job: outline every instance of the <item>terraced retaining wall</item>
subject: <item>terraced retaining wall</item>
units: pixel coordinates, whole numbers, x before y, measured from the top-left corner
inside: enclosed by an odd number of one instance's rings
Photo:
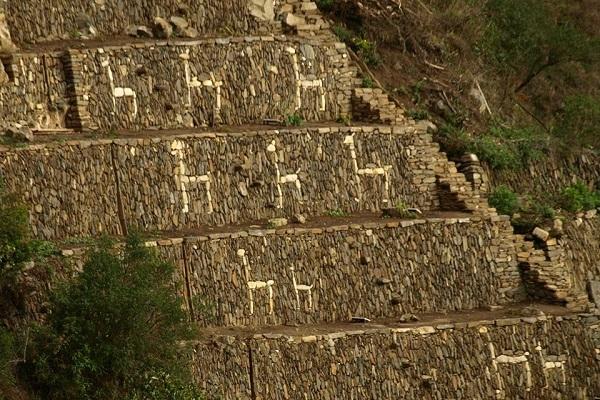
[[[36,237],[47,239],[58,239],[75,236],[91,236],[103,233],[122,234],[128,224],[145,230],[170,230],[199,227],[205,224],[216,225],[241,223],[296,214],[322,215],[329,210],[341,209],[347,212],[378,210],[383,206],[395,207],[399,201],[427,210],[438,209],[439,201],[436,180],[438,176],[456,175],[431,140],[431,136],[411,126],[395,127],[316,128],[235,134],[195,134],[149,139],[110,139],[34,145],[0,152],[0,172],[9,190],[19,193],[30,208],[32,230]]]
[[[219,337],[196,344],[195,374],[199,385],[213,398],[234,399],[390,399],[394,398],[411,399],[592,399],[600,393],[599,329],[597,316],[563,317],[532,317],[458,323],[412,328],[381,328],[369,329],[362,326],[353,331],[311,335],[309,329],[304,336],[273,334],[256,335],[252,338]],[[252,361],[247,362],[249,353]]]
[[[330,121],[351,113],[351,90],[356,81],[357,69],[351,66],[345,45],[329,39],[323,40],[281,36],[248,36],[198,40],[151,41],[129,45],[65,51],[61,53],[16,54],[2,59],[8,74],[0,83],[0,110],[7,110],[0,117],[0,122],[16,122],[26,118],[32,127],[65,127],[92,129],[102,128],[104,135],[111,129],[182,128],[222,124],[233,125],[262,122],[266,119],[281,121],[296,114],[306,121]]]
[[[309,229],[257,230],[185,239],[183,246],[184,264],[189,296],[204,300],[209,307],[194,313],[194,318],[204,325],[238,326],[346,321],[355,316],[371,318],[393,317],[408,313],[469,309],[512,302],[519,299],[522,292],[516,258],[515,240],[509,221],[495,216],[492,221],[478,219],[435,219],[337,226]]]
[[[600,187],[600,157],[590,152],[584,152],[576,156],[554,155],[536,161],[523,170],[515,171],[493,171],[486,167],[492,188],[501,185],[506,185],[517,193],[527,193],[543,200],[549,196],[558,194],[566,187],[579,181],[593,186]]]
[[[88,111],[94,124],[102,128],[126,128],[194,126],[213,123],[232,125],[281,118],[298,112],[306,120],[335,120],[341,112],[350,112],[350,96],[355,74],[348,64],[349,59],[344,44],[309,42],[292,42],[290,38],[254,37],[246,38],[218,39],[199,44],[184,42],[178,46],[151,45],[87,50],[81,52],[82,86],[87,89],[85,94],[89,99]],[[119,97],[119,87],[124,93]]]
[[[0,71],[0,125],[4,122],[18,122],[26,119],[32,126],[44,128],[61,128],[66,126],[66,116],[69,110],[69,96],[67,92],[67,82],[62,53],[48,53],[39,55],[27,54],[19,54],[0,57],[1,66]]]
[[[331,224],[322,228],[253,229],[200,236],[149,241],[148,246],[156,246],[163,258],[174,262],[178,271],[174,279],[192,319],[205,326],[247,326],[333,322],[346,321],[355,316],[369,318],[398,317],[404,314],[468,309],[511,303],[522,299],[524,294],[516,262],[518,241],[505,217],[480,218],[465,218],[398,220],[351,224]],[[43,318],[44,292],[57,280],[66,279],[82,267],[86,248],[64,251],[65,259],[52,261],[62,267],[52,269],[59,274],[43,280],[42,286],[30,282],[33,294],[28,294],[30,319]],[[29,273],[34,281],[37,273]]]
[[[65,39],[73,39],[73,34],[81,27],[93,26],[99,37],[123,35],[128,25],[150,25],[156,16],[167,18],[174,15],[183,16],[200,34],[248,34],[274,30],[279,26],[275,22],[275,17],[281,10],[281,4],[289,3],[269,0],[205,0],[201,1],[189,0],[129,0],[125,3],[112,1],[52,0],[5,0],[5,11],[13,39],[17,42],[26,42]]]

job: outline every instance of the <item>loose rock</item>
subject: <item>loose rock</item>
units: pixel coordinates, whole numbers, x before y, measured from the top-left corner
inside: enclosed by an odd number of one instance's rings
[[[162,39],[166,39],[170,38],[173,34],[173,28],[171,24],[165,19],[160,17],[156,17],[153,22],[152,31],[155,37]]]

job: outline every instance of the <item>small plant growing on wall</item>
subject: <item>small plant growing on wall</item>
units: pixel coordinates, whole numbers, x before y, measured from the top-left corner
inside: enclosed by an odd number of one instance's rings
[[[294,126],[298,127],[302,125],[304,121],[302,117],[299,114],[295,113],[291,115],[288,115],[285,122],[286,122],[286,126]]]
[[[417,217],[417,214],[409,208],[407,204],[403,201],[399,201],[396,205],[395,209],[399,217],[402,218],[413,219]]]
[[[326,215],[330,217],[338,217],[336,218],[346,217],[347,215],[347,214],[344,210],[337,208],[339,209],[332,209],[327,211]]]
[[[336,122],[340,124],[342,124],[348,126],[352,123],[351,122],[350,116],[346,115],[342,115],[338,117]]]
[[[373,88],[374,86],[374,84],[373,79],[372,79],[369,77],[363,77],[362,82],[362,87],[365,88]]]
[[[516,213],[519,209],[519,201],[517,195],[511,190],[507,186],[501,185],[496,188],[492,193],[489,198],[489,204],[493,207],[497,209],[498,213],[511,216]]]

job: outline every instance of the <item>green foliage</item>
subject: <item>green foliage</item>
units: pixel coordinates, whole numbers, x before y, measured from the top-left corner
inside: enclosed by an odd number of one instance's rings
[[[304,121],[302,117],[298,114],[294,113],[296,114],[289,115],[287,116],[286,121],[286,126],[295,126],[297,127],[302,125]]]
[[[583,96],[573,96],[566,99],[564,108],[558,119],[556,126],[553,132],[556,136],[562,139],[567,146],[585,147],[589,146],[596,147],[600,147],[600,98],[596,98],[591,96]]]
[[[487,4],[489,22],[482,45],[484,52],[501,68],[509,67],[523,77],[517,89],[521,89],[540,73],[548,68],[562,63],[574,61],[583,62],[591,62],[598,58],[598,39],[589,37],[576,28],[576,22],[558,18],[553,14],[554,8],[551,2],[540,0],[490,0]]]
[[[319,9],[324,12],[328,12],[332,10],[334,10],[333,9],[335,2],[334,0],[316,0],[316,3]]]
[[[351,122],[350,116],[346,115],[340,115],[337,119],[337,121],[335,122],[348,126],[352,123]]]
[[[533,161],[543,158],[548,145],[548,138],[536,129],[532,128],[516,128],[500,126],[494,126],[487,132],[481,135],[473,137],[469,135],[463,130],[447,124],[443,126],[440,132],[440,140],[450,156],[459,156],[467,152],[477,154],[480,160],[487,162],[492,168],[498,170],[523,168]]]
[[[588,186],[580,182],[579,182],[564,189],[561,193],[560,205],[567,211],[576,212],[585,211],[600,207],[600,192],[591,190]]]
[[[376,44],[372,42],[367,39],[358,37],[354,37],[351,42],[351,46],[363,60],[367,65],[375,67],[380,65],[382,61],[377,51]]]
[[[369,77],[363,77],[362,82],[362,87],[365,88],[372,88],[374,87],[374,83],[372,79]]]
[[[172,400],[195,400],[203,398],[197,386],[190,382],[186,382],[180,379],[168,374],[163,371],[147,377],[141,388],[135,390],[135,392],[127,397],[127,400],[167,399]]]
[[[178,356],[178,343],[192,337],[193,331],[186,320],[186,316],[173,284],[174,266],[160,260],[154,249],[146,248],[138,237],[128,237],[123,256],[114,255],[111,243],[104,241],[89,255],[82,273],[71,282],[58,289],[52,296],[47,326],[36,329],[27,363],[23,367],[24,376],[29,377],[32,387],[45,399],[121,399],[126,394],[134,399],[196,399],[200,396],[182,397],[164,397],[165,393],[189,386],[188,367]],[[144,392],[147,387],[155,388],[152,393]]]
[[[509,215],[511,216],[516,213],[519,209],[519,201],[517,195],[511,190],[507,187],[502,185],[496,188],[492,193],[489,198],[489,203],[492,207],[496,208],[499,213],[505,215]]]
[[[338,38],[358,54],[367,65],[375,67],[380,65],[382,61],[377,51],[377,47],[375,43],[356,34],[342,25],[334,25],[332,29]]]
[[[332,27],[333,31],[340,40],[348,45],[350,45],[352,42],[354,36],[352,32],[342,25],[337,24]]]
[[[326,215],[330,217],[346,217],[347,215],[347,213],[341,209],[332,209],[327,211]]]
[[[2,399],[6,392],[15,386],[15,378],[13,372],[13,362],[16,358],[15,348],[13,335],[9,332],[0,327],[0,399]]]
[[[28,211],[15,194],[6,192],[1,181],[0,183],[0,286],[8,279],[12,278],[17,273],[24,263],[30,260],[34,254],[29,240]]]
[[[402,218],[413,219],[417,217],[416,213],[410,211],[408,206],[405,202],[401,201],[399,201],[396,205],[396,207],[395,207],[399,217]]]
[[[556,212],[550,204],[539,199],[527,198],[524,204],[520,204],[519,215],[514,214],[512,221],[511,221],[517,232],[523,234],[530,233],[534,228],[543,224],[549,220],[553,220],[556,216]]]
[[[410,118],[415,120],[417,121],[430,119],[430,116],[428,111],[423,109],[410,109],[412,110],[408,110],[407,114]]]

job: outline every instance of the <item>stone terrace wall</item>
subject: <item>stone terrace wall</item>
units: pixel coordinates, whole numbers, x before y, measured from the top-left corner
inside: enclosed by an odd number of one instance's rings
[[[0,152],[0,173],[9,191],[19,193],[30,208],[30,223],[34,236],[39,238],[56,239],[74,236],[96,236],[104,233],[113,234],[123,234],[119,223],[117,201],[117,191],[110,144],[90,143],[76,143],[51,146],[37,145],[8,152]]]
[[[486,167],[492,188],[503,184],[508,186],[517,193],[527,193],[535,195],[543,199],[549,195],[558,194],[567,186],[580,181],[600,187],[600,157],[590,152],[574,157],[566,157],[559,155],[552,155],[547,158],[535,162],[523,171],[493,171]]]
[[[177,128],[219,123],[234,125],[252,122],[261,122],[265,119],[282,119],[298,111],[305,120],[335,120],[340,113],[350,113],[350,95],[356,72],[350,65],[344,44],[305,41],[293,42],[288,37],[254,37],[219,39],[202,42],[183,42],[174,46],[150,44],[128,47],[81,50],[82,82],[92,124],[105,128],[140,129],[146,127]]]
[[[17,122],[23,120],[31,122],[33,126],[43,128],[60,128],[66,126],[66,115],[68,111],[67,87],[62,57],[58,52],[40,55],[26,54],[16,54],[12,56],[0,57],[2,65],[0,69],[0,125],[4,122]]]
[[[146,230],[170,230],[212,225],[241,223],[301,213],[320,216],[329,210],[340,209],[350,212],[369,210],[376,211],[385,206],[395,206],[399,201],[426,210],[437,209],[439,204],[436,183],[436,169],[442,157],[428,135],[418,131],[413,127],[343,127],[339,128],[315,128],[239,134],[198,134],[158,139],[122,139],[72,142],[30,146],[1,153],[0,172],[10,190],[20,192],[31,209],[31,223],[37,237],[48,239],[96,235],[102,233],[121,234],[127,225],[138,226]],[[354,169],[349,141],[352,133],[358,170]]]
[[[353,316],[372,318],[393,317],[408,313],[461,310],[517,301],[522,292],[516,260],[516,250],[511,226],[507,219],[495,216],[493,220],[467,219],[435,219],[334,226],[327,228],[277,230],[254,230],[185,239],[183,255],[190,298],[198,297],[209,305],[208,314],[196,312],[194,318],[204,325],[238,326],[346,321]],[[246,281],[271,281],[273,306],[271,310],[268,287],[254,291],[250,300]],[[299,289],[297,298],[293,279],[299,285],[312,286],[311,290]],[[160,248],[170,248],[168,239]]]
[[[583,219],[579,222],[573,221],[565,224],[565,233],[559,243],[565,248],[567,256],[567,263],[572,265],[577,280],[584,283],[590,280],[595,280],[600,281],[600,218]]]
[[[591,218],[587,218],[569,222],[565,224],[565,233],[559,241],[560,248],[564,254],[565,265],[573,273],[572,280],[575,288],[581,292],[589,293],[590,299],[595,305],[596,308],[600,308],[600,218],[596,217]]]
[[[101,37],[122,35],[128,25],[149,25],[157,15],[166,18],[175,15],[183,15],[193,27],[203,34],[236,34],[240,35],[277,30],[280,25],[273,20],[279,11],[280,4],[288,1],[276,1],[277,6],[273,7],[273,1],[263,0],[161,0],[94,1],[72,0],[4,0],[7,17],[13,40],[17,42],[27,42],[66,39],[72,39],[72,35],[82,23],[91,24]]]
[[[555,399],[590,399],[600,394],[600,363],[597,358],[599,343],[592,338],[598,327],[597,317],[534,318],[485,321],[442,325],[413,328],[371,329],[318,335],[294,336],[271,334],[259,335],[248,341],[252,354],[252,369],[223,370],[225,366],[197,360],[203,367],[195,369],[197,381],[208,393],[220,395],[224,399],[249,399],[247,386],[236,382],[244,382],[249,370],[253,377],[255,398],[260,399],[416,399]],[[209,362],[227,352],[236,358],[247,340],[229,337],[205,342],[196,346],[197,354],[204,354]],[[243,365],[241,360],[226,358],[229,365]]]

